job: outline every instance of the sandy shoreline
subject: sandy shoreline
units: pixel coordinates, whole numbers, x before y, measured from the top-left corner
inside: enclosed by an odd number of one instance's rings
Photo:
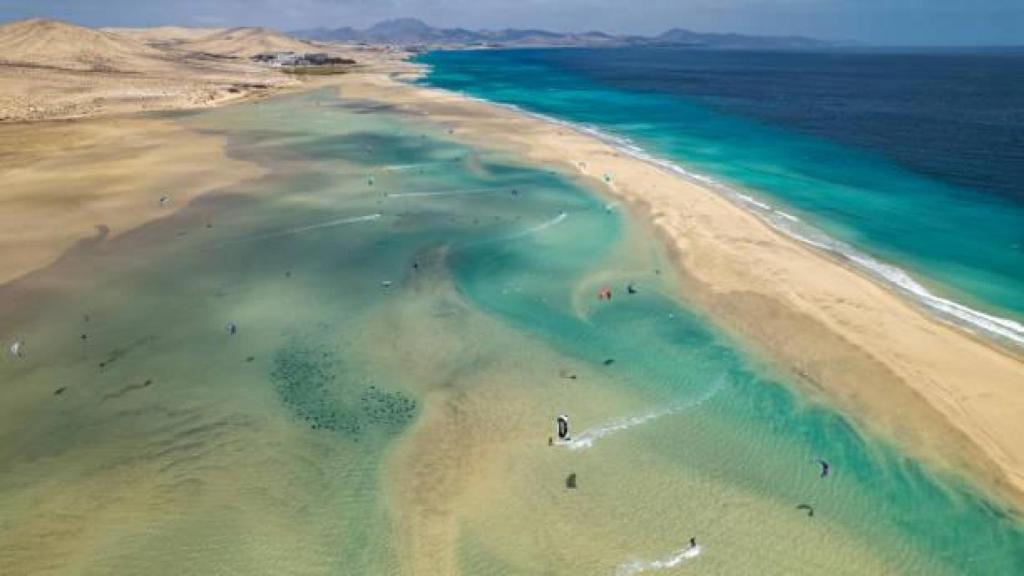
[[[654,227],[674,253],[686,297],[728,331],[790,372],[811,391],[851,415],[869,430],[886,435],[908,450],[953,472],[969,469],[971,479],[1019,510],[1024,509],[1024,423],[1024,361],[926,315],[904,299],[831,258],[778,233],[761,220],[708,189],[635,158],[624,155],[598,139],[537,118],[447,92],[402,84],[391,77],[414,71],[408,66],[383,73],[351,75],[342,83],[342,96],[381,101],[452,128],[454,135],[473,144],[512,150],[529,160],[568,171],[580,171],[602,184],[605,173],[613,179],[604,185],[609,196],[623,200]]]
[[[513,558],[533,572],[600,559],[660,558],[683,545],[679,532],[696,526],[709,553],[699,562],[713,572],[724,558],[778,558],[778,574],[795,565],[851,566],[863,573],[898,573],[876,549],[893,510],[865,511],[868,531],[825,512],[809,523],[782,494],[749,490],[698,466],[686,475],[626,438],[604,444],[598,457],[568,457],[542,444],[552,406],[570,405],[584,433],[611,415],[645,414],[650,406],[612,373],[577,365],[548,345],[495,325],[464,303],[446,275],[444,251],[422,255],[408,298],[394,299],[374,321],[343,328],[361,333],[359,353],[385,381],[409,379],[424,411],[386,452],[382,468],[349,467],[347,443],[306,434],[273,392],[250,386],[265,379],[280,340],[273,327],[287,326],[294,311],[322,320],[302,283],[278,272],[296,264],[290,255],[270,256],[251,277],[235,268],[221,275],[194,266],[207,261],[199,237],[182,238],[190,257],[170,267],[143,241],[145,265],[184,281],[152,295],[132,283],[110,291],[110,275],[91,265],[133,254],[134,233],[162,243],[186,220],[190,229],[214,221],[212,233],[231,236],[231,220],[192,200],[221,190],[286,198],[296,190],[275,184],[275,165],[229,157],[226,137],[153,116],[135,115],[0,126],[0,173],[12,185],[0,198],[0,287],[11,288],[6,304],[16,317],[44,314],[37,323],[61,338],[82,301],[95,319],[124,314],[123,322],[90,324],[89,346],[115,350],[156,328],[159,346],[145,345],[112,372],[96,371],[95,357],[49,359],[35,353],[58,339],[28,333],[29,353],[16,370],[46,368],[18,382],[4,430],[27,430],[43,456],[18,471],[6,506],[15,528],[3,537],[8,565],[116,572],[122,566],[172,566],[174,557],[252,572],[349,562],[364,541],[350,542],[354,526],[382,525],[369,539],[394,545],[397,571],[423,573],[487,572],[463,561],[468,546],[478,558]],[[596,137],[495,105],[395,81],[417,67],[383,56],[357,73],[331,79],[348,101],[409,116],[411,136],[451,131],[451,138],[567,174],[629,215],[623,225],[649,249],[657,234],[678,266],[679,292],[689,303],[770,364],[760,375],[792,374],[807,398],[837,407],[866,430],[892,439],[913,454],[964,477],[1017,510],[1024,510],[1024,447],[1019,444],[1023,361],[934,319],[877,283],[781,233],[712,190],[617,150]],[[668,270],[664,251],[637,249],[626,242],[610,259],[630,271]],[[561,488],[569,464],[586,483],[581,501]],[[819,484],[857,506],[857,485]],[[665,445],[690,437],[685,418],[676,418],[681,428],[666,428]],[[582,377],[550,384],[565,363]],[[299,122],[323,121],[323,109],[308,106]],[[362,499],[377,492],[357,480],[381,481],[381,503]],[[60,397],[52,390],[64,373],[76,379]],[[222,327],[224,319],[240,322],[241,334],[227,338]],[[353,127],[325,122],[324,134],[352,132]],[[91,239],[99,245],[98,257],[78,257]],[[715,442],[695,441],[718,461]],[[316,197],[333,203],[341,186]],[[136,379],[146,377],[157,383],[143,392]],[[46,295],[63,278],[61,299]],[[381,518],[358,516],[381,505]]]
[[[308,87],[338,82],[344,98],[376,100],[453,129],[453,135],[475,145],[511,150],[531,161],[588,176],[612,198],[620,199],[661,237],[674,254],[685,296],[716,323],[796,377],[812,393],[836,405],[868,429],[889,436],[914,453],[953,471],[965,468],[982,487],[1024,510],[1024,409],[1024,364],[1020,357],[987,344],[926,315],[899,296],[831,258],[778,233],[761,220],[699,184],[618,151],[598,138],[496,105],[398,82],[392,77],[416,72],[417,67],[377,54],[358,72],[315,82]],[[0,284],[52,263],[79,240],[123,232],[170,213],[196,196],[260,175],[260,168],[226,157],[223,137],[190,131],[171,121],[136,116],[1,126],[0,167],[9,191],[0,200]],[[159,202],[163,195],[171,197],[168,206]]]

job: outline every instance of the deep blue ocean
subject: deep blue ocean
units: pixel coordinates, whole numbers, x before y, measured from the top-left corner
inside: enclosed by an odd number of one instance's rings
[[[592,128],[622,140],[626,148],[668,161],[687,171],[714,179],[782,229],[843,255],[854,264],[902,289],[945,317],[991,335],[1024,344],[1024,118],[1024,53],[987,51],[893,52],[751,52],[645,48],[641,49],[553,49],[432,52],[418,58],[431,69],[421,82],[506,104]]]

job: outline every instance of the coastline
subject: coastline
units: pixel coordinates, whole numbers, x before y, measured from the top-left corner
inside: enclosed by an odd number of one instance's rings
[[[812,395],[837,405],[860,425],[954,474],[967,473],[983,490],[1011,504],[1016,511],[1024,510],[1024,445],[1013,440],[1024,436],[1024,402],[1017,399],[1024,382],[1024,362],[1012,351],[1002,349],[930,316],[899,294],[832,255],[806,245],[772,227],[768,222],[731,202],[710,187],[623,152],[597,136],[502,105],[401,82],[400,78],[417,74],[419,67],[407,63],[374,72],[350,75],[341,81],[342,96],[383,102],[451,128],[453,136],[481,146],[509,150],[530,161],[591,178],[595,189],[624,204],[659,235],[674,255],[684,297],[728,332],[790,374]]]
[[[0,362],[10,372],[9,416],[1,426],[13,473],[2,483],[12,530],[0,534],[0,558],[25,572],[95,570],[114,574],[185,557],[190,565],[278,570],[451,573],[519,572],[624,573],[645,566],[658,567],[685,544],[681,531],[697,534],[706,552],[695,568],[733,574],[776,569],[779,574],[853,566],[863,573],[957,573],[985,563],[987,548],[960,559],[960,538],[991,549],[993,559],[1018,549],[1003,535],[1020,535],[1004,500],[979,501],[974,486],[1013,501],[1014,487],[996,484],[1004,471],[899,374],[818,316],[841,261],[774,231],[760,216],[702,186],[573,128],[483,102],[394,82],[415,67],[396,61],[343,78],[340,103],[325,91],[188,116],[180,121],[149,114],[1,127],[37,136],[24,142],[8,137],[0,168],[34,183],[33,193],[19,184],[21,218],[1,214],[44,240],[43,269],[1,282],[9,328],[27,338],[26,358]],[[573,269],[578,258],[588,274],[558,287],[559,317],[586,321],[599,285],[637,281],[641,306],[652,294],[702,331],[649,339],[643,328],[594,315],[595,324],[614,329],[605,344],[582,349],[579,357],[540,336],[528,319],[519,324],[486,303],[519,301],[529,307],[530,284],[548,285],[547,268],[521,268],[525,292],[508,299],[499,273],[477,294],[449,249],[464,229],[478,239],[475,217],[503,219],[515,238],[545,229],[534,244]],[[326,397],[298,383],[282,386],[283,361],[346,381],[329,390],[354,395],[369,383],[419,404],[410,421],[369,424],[368,431],[314,429],[306,404]],[[856,438],[858,429],[894,437],[912,453],[981,480],[963,485],[923,469],[884,442]],[[565,449],[545,447],[550,414],[565,407],[579,428]],[[498,194],[461,202],[464,194],[523,185],[521,198]],[[730,359],[711,353],[684,358],[707,335]],[[822,482],[811,452],[831,461],[837,475]],[[970,339],[897,296],[888,294],[940,328]],[[507,181],[488,166],[508,166],[531,176]],[[889,293],[869,278],[852,293]],[[450,226],[427,242],[406,233]],[[530,189],[566,186],[553,202]],[[807,501],[821,512],[809,521],[794,505]],[[565,475],[580,473],[579,491],[563,490]],[[839,406],[856,427],[814,404]],[[91,222],[106,220],[110,237],[91,233]],[[28,237],[11,232],[0,247],[14,247]],[[782,422],[781,444],[761,443]],[[405,218],[420,211],[429,213],[425,228]],[[806,386],[795,395],[778,387],[783,381]],[[765,400],[784,398],[786,408],[773,413]],[[602,436],[645,422],[610,442]],[[692,372],[693,382],[676,383],[674,372]],[[618,359],[614,370],[600,364],[609,351]],[[646,324],[652,309],[640,307],[635,318]]]

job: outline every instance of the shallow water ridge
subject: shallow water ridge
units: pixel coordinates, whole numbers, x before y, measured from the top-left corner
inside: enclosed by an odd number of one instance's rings
[[[229,135],[232,155],[262,164],[269,175],[197,201],[172,216],[105,244],[84,245],[53,267],[0,290],[0,338],[24,340],[23,356],[0,360],[0,565],[14,573],[489,574],[627,574],[696,571],[719,574],[1015,574],[1024,572],[1024,530],[999,506],[852,428],[841,416],[799,398],[699,317],[681,306],[669,268],[655,240],[574,180],[449,141],[443,128],[370,103],[347,101],[323,91],[182,116],[182,124]],[[572,441],[548,445],[556,414],[570,415]]]
[[[419,58],[431,68],[424,83],[515,106],[601,131],[625,150],[707,181],[787,234],[827,250],[921,303],[924,309],[1001,342],[1024,346],[1024,229],[1024,145],[1019,137],[1024,127],[1019,103],[1024,97],[1024,57],[1017,53],[834,53],[724,52],[650,48],[617,50],[575,49],[433,52]]]

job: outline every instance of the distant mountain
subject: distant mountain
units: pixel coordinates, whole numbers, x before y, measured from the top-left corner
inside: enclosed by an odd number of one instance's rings
[[[680,28],[674,28],[654,37],[634,36],[617,36],[597,31],[581,33],[560,33],[537,29],[471,30],[460,28],[435,28],[415,18],[401,18],[381,22],[365,30],[358,30],[348,27],[334,29],[320,28],[291,32],[296,37],[325,42],[354,42],[378,44],[469,46],[685,46],[700,48],[742,49],[747,48],[776,49],[802,49],[829,46],[828,42],[796,36],[777,37],[731,34],[699,33]]]
[[[674,28],[650,39],[650,43],[665,45],[719,48],[771,48],[804,49],[828,46],[829,43],[815,39],[797,36],[753,36],[730,33],[699,33],[680,28]]]

